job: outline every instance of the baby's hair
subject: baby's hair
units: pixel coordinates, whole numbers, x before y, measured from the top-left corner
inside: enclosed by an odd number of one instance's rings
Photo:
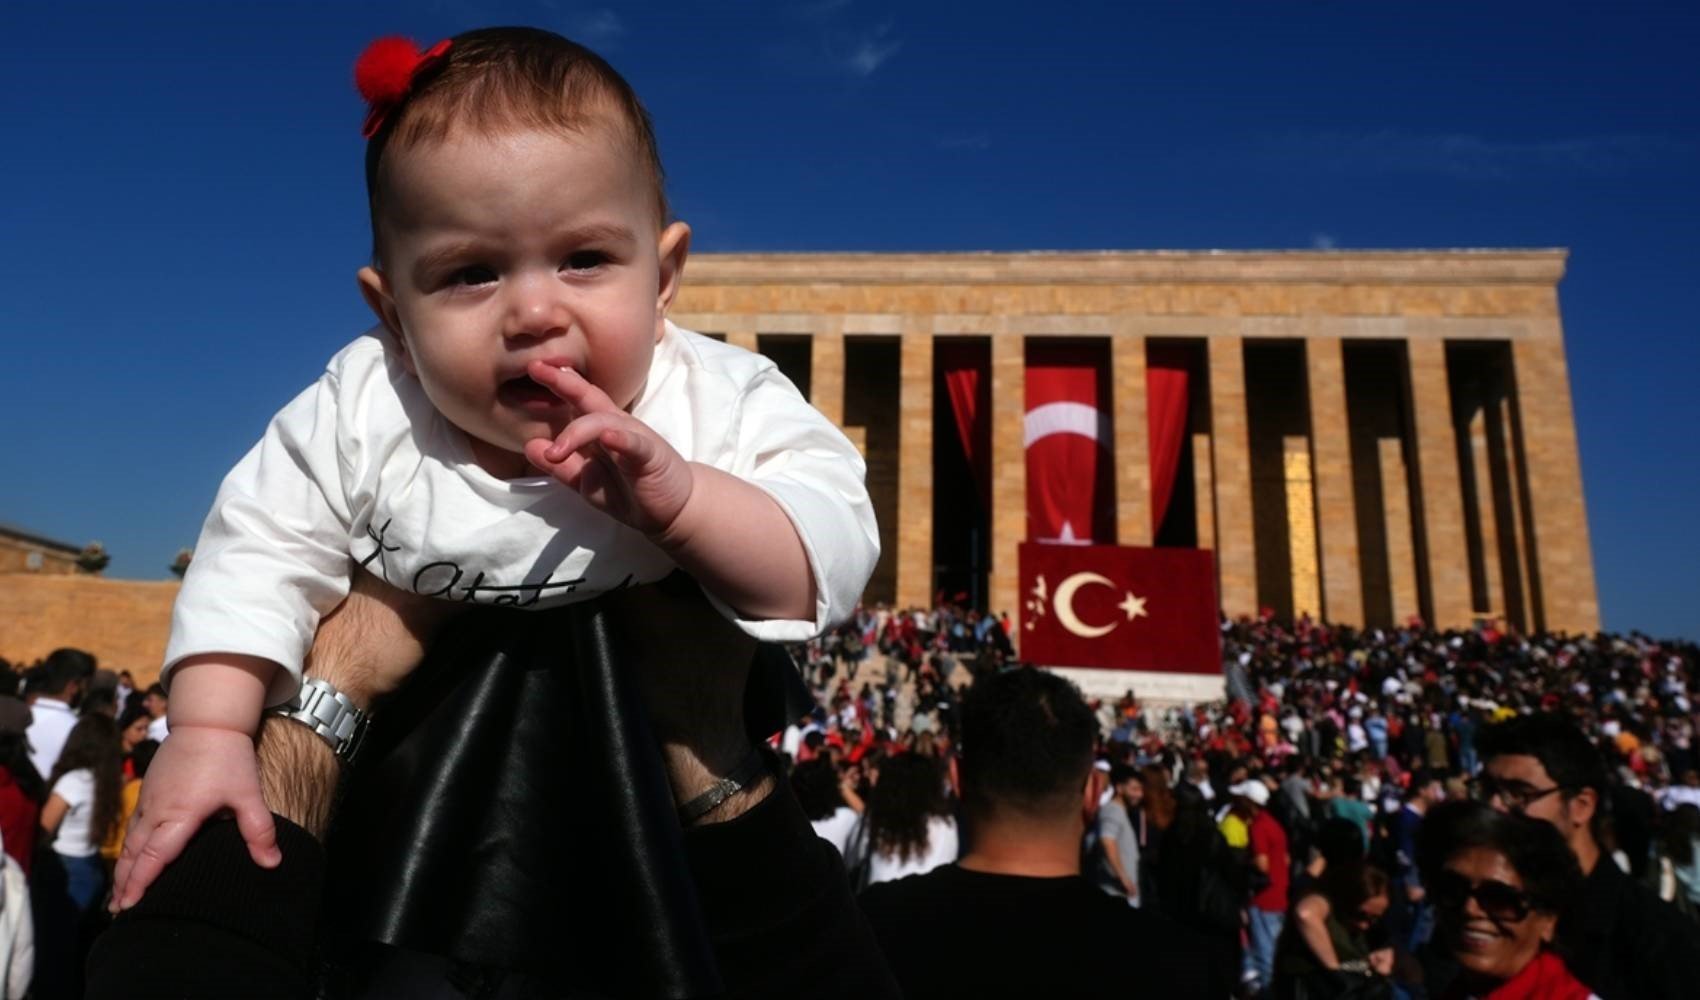
[[[444,62],[422,72],[405,100],[368,141],[364,170],[375,237],[381,195],[380,168],[385,151],[442,139],[458,128],[489,136],[516,129],[545,129],[581,134],[596,125],[613,125],[650,174],[659,226],[669,221],[661,161],[650,117],[628,82],[594,52],[557,34],[535,28],[503,27],[472,30],[454,37]]]

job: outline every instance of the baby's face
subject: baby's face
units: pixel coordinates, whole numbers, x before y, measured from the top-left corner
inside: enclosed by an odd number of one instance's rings
[[[360,278],[368,300],[401,344],[405,364],[443,415],[468,435],[480,465],[495,476],[514,477],[532,472],[522,453],[526,440],[557,434],[574,415],[567,405],[525,375],[531,360],[576,370],[625,408],[642,389],[687,250],[689,230],[678,223],[661,230],[647,173],[610,127],[593,126],[580,135],[523,130],[492,137],[458,134],[386,154],[377,238],[384,270],[363,269]]]

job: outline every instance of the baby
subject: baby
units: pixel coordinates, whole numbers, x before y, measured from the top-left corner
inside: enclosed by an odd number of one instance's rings
[[[165,667],[171,688],[170,732],[153,763],[117,875],[114,908],[130,906],[213,812],[230,809],[256,863],[279,863],[271,816],[261,796],[253,741],[264,709],[292,699],[319,620],[345,596],[358,565],[404,590],[456,601],[544,608],[663,578],[677,567],[694,576],[716,608],[754,638],[793,642],[818,634],[853,611],[879,552],[860,454],[766,359],[676,327],[666,320],[688,254],[689,227],[669,220],[656,144],[647,115],[627,83],[595,54],[554,34],[523,28],[467,32],[422,54],[401,40],[375,42],[356,69],[370,106],[366,168],[375,257],[358,282],[380,325],[339,352],[318,380],[281,411],[220,487],[175,608]]]

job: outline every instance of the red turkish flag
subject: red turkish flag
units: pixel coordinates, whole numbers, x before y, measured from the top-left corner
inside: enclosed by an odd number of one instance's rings
[[[1107,353],[1099,347],[1071,343],[1030,343],[1024,377],[1025,394],[1024,439],[1027,486],[1027,539],[1077,545],[1114,540],[1112,433],[1108,412]]]
[[[1219,675],[1221,671],[1218,603],[1212,552],[1202,549],[1107,546],[1070,546],[1024,543],[1019,546],[1020,604],[1020,647],[1023,659],[1042,666],[1087,667]]]

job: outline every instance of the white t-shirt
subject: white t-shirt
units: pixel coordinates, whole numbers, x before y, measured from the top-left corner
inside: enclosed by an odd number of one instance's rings
[[[816,835],[832,844],[842,856],[847,854],[850,839],[860,818],[859,814],[847,806],[841,804],[832,815],[824,819],[810,821]]]
[[[69,771],[62,775],[52,788],[52,793],[64,800],[70,806],[57,829],[51,848],[59,854],[70,857],[88,857],[97,853],[100,846],[91,839],[91,819],[95,789],[93,772],[86,768]]]
[[[1680,785],[1666,788],[1661,796],[1662,807],[1666,810],[1673,810],[1681,805],[1690,804],[1700,807],[1700,787],[1693,787]]]
[[[925,849],[919,856],[903,860],[875,851],[869,859],[869,884],[892,881],[912,875],[924,874],[940,866],[956,861],[958,854],[958,832],[953,818],[935,816],[928,820],[928,842]]]
[[[62,751],[71,730],[76,725],[77,715],[66,702],[48,697],[38,697],[31,707],[31,721],[25,733],[29,748],[29,756],[38,773],[44,777],[50,774]]]
[[[268,696],[272,705],[292,697],[319,619],[347,595],[354,566],[361,565],[400,589],[460,602],[546,608],[661,579],[675,568],[670,559],[639,533],[590,507],[576,492],[547,476],[502,481],[478,467],[465,434],[438,413],[380,330],[364,334],[332,358],[324,374],[273,418],[262,439],[226,477],[204,526],[175,608],[164,670],[191,654],[218,652],[254,655],[283,665]],[[852,613],[879,555],[878,531],[864,482],[865,463],[853,444],[801,396],[768,358],[667,324],[646,382],[630,409],[688,460],[707,464],[759,486],[776,500],[799,532],[819,595],[810,620],[744,620],[712,593],[707,597],[725,616],[758,640],[804,641]]]

